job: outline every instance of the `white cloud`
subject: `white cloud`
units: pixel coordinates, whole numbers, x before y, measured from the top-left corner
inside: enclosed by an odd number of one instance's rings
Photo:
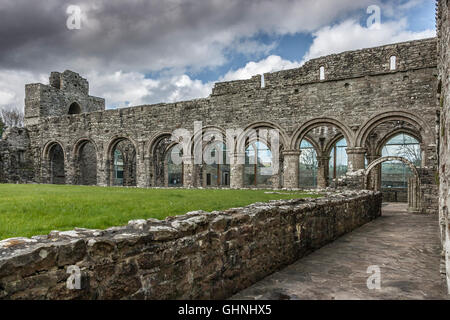
[[[336,25],[322,28],[313,34],[314,38],[313,43],[304,58],[305,61],[322,56],[345,51],[373,47],[393,43],[421,39],[435,36],[435,30],[427,30],[420,32],[407,31],[407,19],[402,19],[398,21],[379,24],[379,28],[369,28],[361,26],[357,21],[351,19]]]
[[[48,76],[41,74],[37,74],[30,72],[23,71],[5,70],[0,70],[0,109],[6,107],[16,107],[22,110],[24,106],[25,92],[25,84],[30,83],[35,83],[48,81]]]
[[[199,80],[191,79],[188,75],[184,74],[166,76],[162,76],[156,79],[152,79],[146,78],[144,74],[136,72],[117,72],[110,75],[105,75],[97,73],[91,73],[86,75],[91,85],[91,94],[102,97],[106,97],[106,103],[108,107],[125,107],[164,102],[173,102],[198,98],[207,97],[211,92],[213,83],[204,83]]]
[[[247,63],[244,67],[236,70],[232,70],[226,73],[219,81],[228,81],[237,80],[248,79],[255,75],[260,74],[295,68],[299,67],[300,63],[295,61],[285,60],[279,56],[275,55],[271,55],[264,59],[257,62],[252,61]]]

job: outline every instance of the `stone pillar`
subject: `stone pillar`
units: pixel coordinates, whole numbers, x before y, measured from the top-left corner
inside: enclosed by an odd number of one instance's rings
[[[346,150],[348,157],[348,172],[352,172],[357,171],[363,169],[365,169],[365,157],[366,149],[361,147],[355,147],[353,148],[347,147]]]
[[[108,175],[109,173],[109,161],[104,159],[101,152],[97,152],[97,185],[105,187],[108,186],[109,179]]]
[[[188,188],[194,187],[195,185],[195,171],[194,158],[191,156],[183,156],[183,187]]]
[[[230,155],[230,157],[233,157],[233,163],[230,164],[230,188],[236,189],[237,188],[243,188],[244,186],[244,181],[245,153],[238,153],[240,154]]]
[[[145,149],[144,142],[141,142],[137,151],[136,156],[136,186],[142,188],[148,187],[149,186],[147,180],[148,182],[147,176],[148,178],[148,172],[144,155]]]
[[[369,174],[367,184],[370,189],[378,191],[381,190],[381,164],[371,170],[371,173]],[[370,164],[381,157],[380,155],[369,155],[367,156],[368,162],[368,164]]]
[[[284,176],[284,188],[299,188],[299,157],[302,151],[298,150],[283,150],[284,162],[284,168],[283,172]]]
[[[324,188],[328,187],[329,167],[329,161],[331,157],[329,156],[321,156],[317,157],[318,164],[318,168],[317,183],[318,188]]]

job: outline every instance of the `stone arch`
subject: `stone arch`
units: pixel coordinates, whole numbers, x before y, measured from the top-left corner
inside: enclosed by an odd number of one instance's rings
[[[98,154],[98,150],[97,146],[95,142],[89,138],[81,138],[74,144],[73,151],[74,184],[83,185],[97,185],[97,178]]]
[[[325,147],[324,152],[323,150],[324,155],[329,155],[333,148],[336,143],[345,138],[345,136],[343,135],[338,135],[329,141]],[[348,141],[347,142],[348,144]]]
[[[420,176],[418,171],[414,164],[405,158],[396,156],[385,156],[377,159],[370,163],[364,173],[364,188],[368,190],[368,184],[370,172],[376,167],[381,164],[388,161],[400,161],[409,166],[415,176],[409,180],[408,187],[408,210],[413,211],[421,211],[422,206],[421,199]]]
[[[116,136],[111,139],[105,154],[106,164],[105,166],[106,170],[107,183],[109,186],[114,185],[133,186],[137,186],[137,166],[138,146],[136,142],[131,138],[123,136]],[[121,183],[114,177],[115,171],[115,152],[118,148],[123,158],[123,180]]]
[[[260,122],[255,122],[246,127],[242,133],[237,137],[236,142],[236,152],[239,153],[245,152],[246,144],[250,130],[255,129],[253,130],[264,129],[269,129],[267,130],[274,129],[279,132],[279,138],[280,146],[283,146],[283,150],[287,147],[289,140],[287,135],[285,131],[277,124],[272,122],[262,121],[258,121]],[[263,139],[266,140],[268,139]]]
[[[191,150],[194,160],[197,159],[194,172],[196,185],[206,187],[228,187],[230,184],[230,158],[234,151],[235,147],[235,141],[227,141],[226,131],[219,126],[203,126],[201,131],[195,132],[191,140]],[[218,151],[217,146],[220,146],[221,155],[216,154],[216,156],[221,158],[211,159],[214,163],[210,163],[206,160],[209,156],[208,152],[212,152],[211,148]],[[198,163],[200,158],[202,159],[201,163]],[[223,157],[225,154],[225,160]]]
[[[377,145],[375,149],[375,153],[381,155],[381,150],[386,143],[392,138],[398,135],[403,133],[411,136],[416,139],[419,143],[422,143],[422,137],[412,130],[411,130],[407,128],[400,128],[402,129],[397,129],[387,133],[384,137],[381,138]]]
[[[147,165],[149,172],[149,178],[150,186],[160,186],[158,187],[166,186],[166,182],[167,160],[166,154],[168,149],[168,146],[177,142],[171,141],[172,133],[167,131],[165,132],[160,132],[156,134],[150,139],[148,144],[146,150],[148,161]]]
[[[66,176],[66,163],[67,157],[62,143],[58,141],[49,141],[45,146],[43,150],[42,178],[44,182],[52,184],[65,184]]]
[[[163,154],[164,164],[164,187],[175,187],[184,185],[184,164],[182,159],[180,164],[170,164],[169,161],[170,156],[173,149],[180,144],[176,141],[172,141],[171,143],[167,145],[165,149]],[[172,182],[171,175],[174,174],[175,176],[176,183]],[[181,148],[181,152],[183,152],[182,147]],[[171,171],[175,169],[176,172]]]
[[[308,132],[316,127],[328,125],[334,126],[339,129],[342,133],[347,142],[348,146],[352,146],[354,141],[353,137],[354,135],[350,128],[349,128],[343,123],[335,119],[323,117],[324,118],[317,118],[310,120],[306,122],[295,130],[291,138],[290,143],[290,149],[295,150],[299,149],[299,145],[300,141],[304,139]]]
[[[68,114],[70,115],[74,114],[78,114],[82,113],[82,110],[80,104],[78,102],[74,102],[72,103],[71,103],[68,109]]]
[[[355,147],[365,147],[365,144],[370,133],[378,126],[383,123],[390,121],[404,121],[412,125],[421,133],[422,137],[422,141],[428,144],[432,143],[434,135],[428,124],[422,119],[412,113],[405,111],[393,110],[395,111],[384,111],[376,115],[365,122],[358,130],[356,134],[355,143]]]

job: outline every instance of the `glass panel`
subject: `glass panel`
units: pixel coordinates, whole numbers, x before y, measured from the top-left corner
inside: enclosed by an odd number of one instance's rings
[[[347,172],[347,168],[348,158],[346,150],[347,143],[344,137],[343,139],[339,140],[332,149],[330,154],[329,169],[329,178],[330,180],[334,179],[334,162],[335,164],[334,156],[336,152],[336,179],[343,175]]]
[[[168,186],[171,187],[181,187],[183,184],[182,180],[183,170],[183,165],[182,163],[178,164],[179,160],[178,158],[174,163],[174,161],[173,156],[177,154],[178,152],[178,157],[182,158],[182,150],[180,146],[176,145],[169,150],[168,157]]]
[[[299,159],[299,186],[303,188],[315,188],[317,185],[317,172],[318,168],[317,155],[316,151],[311,143],[306,140],[302,140],[300,147],[301,153]]]

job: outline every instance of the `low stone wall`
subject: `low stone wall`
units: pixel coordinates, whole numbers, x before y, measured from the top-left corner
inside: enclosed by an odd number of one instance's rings
[[[98,230],[77,229],[65,232],[55,231],[46,236],[0,240],[0,299],[220,299],[227,298],[286,265],[381,215],[381,194],[368,191],[350,192],[331,195],[323,198],[274,201],[267,203],[258,203],[245,207],[210,213],[198,211],[160,221],[155,219],[130,221],[127,226]],[[77,277],[78,268],[83,276]],[[67,272],[76,272],[72,276]]]

